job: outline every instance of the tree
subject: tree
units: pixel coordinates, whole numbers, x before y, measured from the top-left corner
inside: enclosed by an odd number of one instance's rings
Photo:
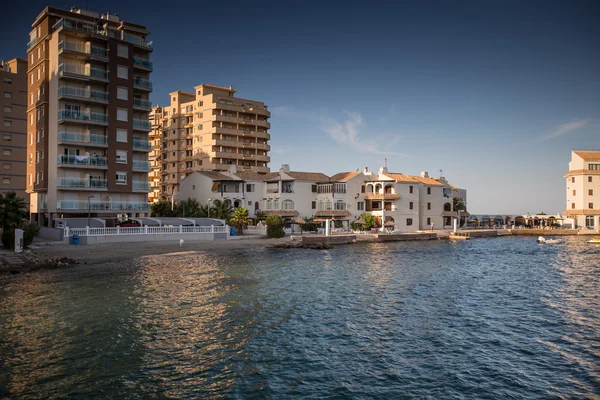
[[[198,216],[198,218],[205,218],[209,217],[209,213],[210,205],[208,204],[204,204],[206,205],[199,205]]]
[[[250,224],[251,220],[250,222],[248,211],[245,207],[237,207],[234,211],[232,216],[230,219],[230,223],[239,228],[242,235],[243,235],[243,226]]]
[[[453,200],[453,210],[456,211],[466,211],[466,206],[463,199],[458,197],[454,197]]]
[[[200,205],[196,199],[192,198],[187,198],[189,199],[183,201],[179,201],[174,211],[174,215],[183,217],[196,218],[200,217]]]
[[[210,216],[213,218],[222,219],[228,221],[231,216],[233,212],[233,208],[229,199],[223,200],[217,199],[213,201],[213,206],[210,210]]]
[[[366,222],[363,226],[363,230],[370,230],[375,227],[377,222],[375,217],[372,214],[368,213],[364,213],[359,217],[361,218]]]
[[[314,218],[312,217],[305,217],[302,219],[306,222],[304,223],[299,225],[302,231],[317,231],[317,225],[314,221],[313,223]]]
[[[22,219],[26,217],[27,213],[27,209],[26,204],[23,198],[17,196],[15,192],[10,192],[3,196],[0,193],[0,224],[4,230],[14,229],[18,227]]]
[[[266,218],[267,230],[267,236],[270,238],[280,238],[285,236],[284,228],[285,224],[285,220],[280,216],[275,215],[273,216],[269,216]]]
[[[173,209],[172,211],[172,203],[166,199],[162,199],[156,202],[151,205],[151,210],[150,217],[173,217],[175,214]]]

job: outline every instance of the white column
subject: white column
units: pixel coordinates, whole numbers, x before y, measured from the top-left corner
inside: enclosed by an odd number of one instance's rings
[[[325,224],[326,222],[325,227],[325,234],[326,236],[330,236],[330,220],[328,219],[326,219]]]
[[[453,230],[455,234],[457,232],[458,218],[454,218],[453,220],[454,224],[453,225]]]

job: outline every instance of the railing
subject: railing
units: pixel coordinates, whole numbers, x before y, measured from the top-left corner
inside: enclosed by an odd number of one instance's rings
[[[57,178],[57,187],[62,188],[107,188],[107,179],[85,178],[67,178],[63,177],[61,178]]]
[[[122,40],[141,46],[150,48],[154,47],[152,42],[145,42],[141,37],[133,35],[128,34],[124,32],[123,32],[122,36]]]
[[[133,126],[134,128],[138,128],[146,130],[151,130],[151,125],[149,121],[145,120],[134,119],[133,122]]]
[[[30,50],[30,48],[36,45],[38,41],[37,37],[36,39],[34,39],[27,43],[27,50]]]
[[[106,114],[97,113],[93,112],[87,113],[82,113],[75,111],[62,109],[64,110],[59,110],[58,115],[58,119],[71,119],[88,121],[94,121],[104,123],[108,123],[108,118]]]
[[[151,169],[150,164],[148,161],[133,160],[132,163],[132,168],[134,169],[145,170],[149,170]]]
[[[152,89],[152,82],[149,80],[136,77],[134,77],[133,82],[134,87],[136,86],[145,88]]]
[[[133,142],[133,148],[136,149],[150,150],[152,149],[152,145],[151,144],[148,140],[136,139],[134,137]]]
[[[66,155],[58,155],[58,165],[70,165],[93,166],[98,166],[103,167],[107,166],[107,158],[99,156],[88,156]]]
[[[105,145],[107,144],[107,137],[103,135],[89,134],[85,134],[65,132],[58,132],[58,142],[90,143]]]
[[[134,98],[134,107],[138,107],[146,109],[151,109],[151,102],[148,100],[136,98]]]
[[[57,23],[53,27],[54,30],[57,30],[63,27],[93,34],[105,36],[106,32],[104,29],[92,24],[78,22],[63,18]]]
[[[99,79],[108,80],[108,72],[97,68],[83,67],[78,66],[74,65],[64,64],[59,64],[58,71],[61,76],[65,73],[83,76],[90,77],[98,78]]]
[[[111,201],[93,201],[89,202],[85,200],[61,200],[57,202],[57,209],[66,210],[115,211],[150,211],[150,204],[146,202],[133,202]]]
[[[180,225],[178,226],[160,227],[154,226],[132,227],[111,227],[93,228],[89,227],[85,228],[64,228],[65,237],[71,237],[75,234],[82,236],[136,235],[145,234],[175,234],[198,233],[224,233],[229,234],[230,230],[229,225],[221,226],[184,226]]]
[[[146,181],[132,181],[132,189],[134,190],[149,191],[151,187],[151,186],[150,182]]]
[[[100,101],[107,102],[108,100],[108,94],[109,93],[95,90],[85,89],[68,86],[59,87],[58,92],[59,97],[64,96],[78,97],[78,98],[98,100]]]
[[[105,49],[96,46],[92,46],[88,47],[81,43],[77,43],[66,41],[61,41],[58,45],[58,51],[65,50],[74,51],[106,58],[108,57],[108,51]]]
[[[142,58],[136,57],[134,57],[133,60],[134,65],[140,66],[150,69],[154,68],[153,67],[153,63],[150,61]]]

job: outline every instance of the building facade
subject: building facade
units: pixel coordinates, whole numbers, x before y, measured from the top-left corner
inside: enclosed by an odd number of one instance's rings
[[[0,70],[0,119],[2,123],[2,147],[0,177],[0,193],[5,194],[9,192],[14,192],[28,203],[30,198],[26,192],[26,132],[27,64],[25,59],[16,58],[9,61],[3,61]]]
[[[571,161],[569,164],[569,170],[564,176],[566,180],[566,209],[564,212],[565,216],[572,221],[572,228],[581,228],[585,227],[593,229],[600,229],[600,149],[596,150],[573,150],[571,153]]]
[[[149,178],[151,184],[160,184],[160,190],[153,191],[150,199],[170,198],[178,191],[181,180],[192,172],[201,170],[228,171],[233,164],[239,171],[253,171],[263,173],[269,173],[270,128],[268,107],[262,102],[234,97],[236,91],[230,88],[204,84],[195,87],[193,92],[178,91],[170,93],[170,105],[163,107],[154,107],[150,116],[153,130],[150,137],[161,138],[160,153],[157,157]],[[160,178],[156,175],[160,169],[161,174]]]
[[[107,217],[125,213],[132,216],[144,215],[150,210],[147,200],[149,188],[148,175],[150,168],[148,157],[151,147],[148,137],[151,128],[148,118],[151,107],[149,96],[153,86],[150,80],[152,43],[147,41],[148,30],[143,26],[119,20],[117,15],[95,13],[74,8],[69,11],[46,7],[35,20],[28,45],[27,108],[27,191],[30,195],[31,219],[41,225],[51,225],[55,216],[74,217],[90,213],[95,216]]]

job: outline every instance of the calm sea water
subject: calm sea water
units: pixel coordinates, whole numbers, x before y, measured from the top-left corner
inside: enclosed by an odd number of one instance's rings
[[[352,245],[326,251],[269,249],[258,251],[235,251],[225,255],[187,253],[145,257],[128,264],[87,266],[0,278],[0,397],[17,398],[372,398],[523,398],[600,398],[600,246],[587,245],[584,238],[569,238],[559,245],[538,245],[533,238],[498,238],[453,243],[442,241]]]

